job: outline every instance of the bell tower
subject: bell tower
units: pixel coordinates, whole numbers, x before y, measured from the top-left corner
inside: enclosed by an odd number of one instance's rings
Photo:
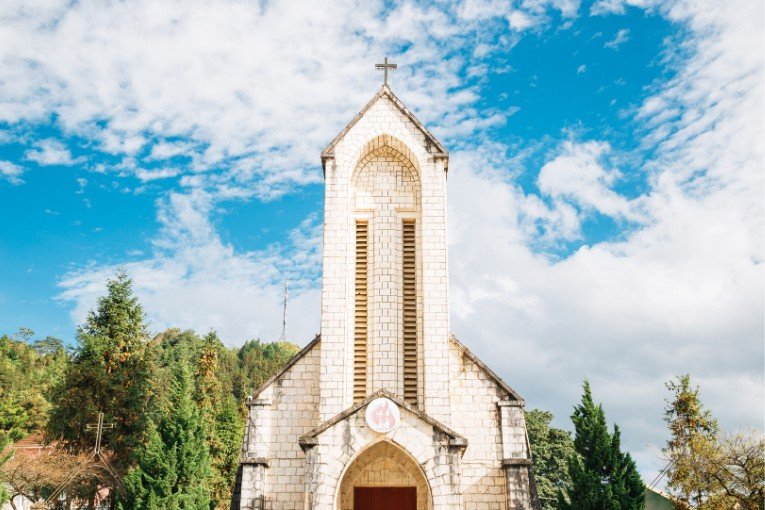
[[[385,389],[437,419],[449,424],[448,340],[449,332],[445,189],[448,164],[448,152],[392,92],[386,82],[371,100],[322,153],[325,181],[323,276],[321,333],[320,420],[328,419],[379,389]]]
[[[372,508],[455,510],[467,508],[540,509],[535,489],[521,396],[449,332],[446,201],[448,152],[391,91],[386,80],[378,92],[321,154],[325,180],[321,332],[279,371],[253,391],[247,402],[249,413],[231,509],[241,510],[361,510]],[[378,66],[386,73],[396,67],[386,61]]]

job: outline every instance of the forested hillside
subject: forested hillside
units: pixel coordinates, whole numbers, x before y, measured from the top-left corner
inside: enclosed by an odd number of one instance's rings
[[[96,421],[99,412],[105,412],[105,423],[114,425],[103,434],[104,451],[119,480],[97,465],[87,469],[64,492],[75,506],[95,507],[107,487],[112,496],[105,503],[111,507],[171,508],[193,488],[198,497],[190,504],[186,501],[182,508],[227,508],[238,460],[245,419],[245,397],[282,366],[299,350],[297,346],[288,342],[265,343],[253,339],[236,348],[226,347],[213,331],[202,333],[172,329],[150,335],[143,310],[132,292],[132,281],[122,272],[108,283],[108,291],[77,331],[77,344],[69,346],[52,337],[40,339],[28,328],[0,337],[0,451],[0,476],[6,484],[5,495],[0,492],[0,501],[17,493],[34,499],[48,497],[58,483],[67,481],[64,474],[87,460],[95,439],[94,431],[86,427]],[[49,444],[44,457],[14,455],[13,445],[25,440]]]

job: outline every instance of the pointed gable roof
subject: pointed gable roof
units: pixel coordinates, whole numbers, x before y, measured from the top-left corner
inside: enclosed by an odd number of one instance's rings
[[[388,98],[423,134],[427,143],[436,150],[430,153],[435,157],[440,157],[444,158],[448,161],[448,151],[435,137],[415,116],[401,101],[391,90],[387,85],[383,85],[375,95],[351,121],[345,126],[325,149],[321,152],[322,167],[326,171],[326,160],[334,158],[334,150],[336,146],[345,136],[350,130],[366,113],[377,101],[384,97]]]

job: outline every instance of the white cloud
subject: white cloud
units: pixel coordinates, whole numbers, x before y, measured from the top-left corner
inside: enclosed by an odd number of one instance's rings
[[[649,9],[659,3],[657,0],[598,0],[590,7],[590,15],[597,16],[597,15],[620,14],[624,14],[627,6]]]
[[[574,255],[559,261],[532,251],[524,218],[533,200],[510,182],[500,182],[459,163],[466,158],[456,153],[450,168],[450,292],[453,330],[527,397],[530,406],[551,409],[566,427],[571,404],[579,398],[581,381],[586,375],[593,383],[597,398],[603,400],[610,419],[622,425],[626,446],[639,457],[644,473],[660,470],[655,452],[666,436],[661,418],[664,394],[662,382],[677,374],[690,372],[702,386],[707,402],[728,428],[761,423],[762,409],[762,270],[751,254],[752,232],[748,231],[729,203],[695,199],[673,190],[657,190],[652,203],[651,224],[626,237],[626,241],[583,246]],[[750,389],[746,392],[731,391],[736,384]]]
[[[60,165],[61,166],[70,166],[84,160],[81,158],[73,158],[71,153],[67,147],[60,141],[55,139],[45,139],[33,143],[34,148],[25,152],[25,159],[32,161],[42,166]]]
[[[24,182],[20,176],[24,173],[24,168],[9,161],[4,161],[0,160],[0,177],[6,180],[10,183],[14,185],[18,185]]]
[[[178,176],[181,172],[178,168],[169,168],[147,169],[141,169],[136,169],[135,173],[136,177],[143,182],[145,182]]]
[[[538,24],[544,22],[544,16],[546,11],[551,8],[560,12],[564,18],[576,17],[580,4],[579,0],[527,0],[517,3],[504,0],[469,0],[459,3],[458,13],[462,20],[486,20],[497,17],[505,17],[513,28],[521,30],[529,27],[524,21],[519,27],[513,26],[513,22],[510,18],[515,14],[516,24],[521,18]]]
[[[604,45],[604,47],[614,49],[618,49],[619,46],[626,42],[630,39],[629,34],[630,33],[629,29],[620,29],[614,37],[614,38],[608,41]]]
[[[318,332],[318,316],[320,293],[315,283],[320,266],[320,227],[311,216],[289,234],[289,244],[272,246],[261,251],[237,253],[220,239],[209,219],[213,203],[211,195],[197,190],[189,194],[172,193],[160,206],[158,218],[163,227],[155,242],[154,254],[120,265],[100,265],[96,263],[65,275],[59,283],[62,290],[58,299],[75,303],[71,318],[79,324],[104,292],[106,279],[113,276],[119,267],[124,267],[135,282],[135,290],[148,314],[151,329],[157,332],[169,327],[191,328],[199,332],[215,329],[223,340],[232,345],[239,345],[249,338],[260,338],[265,341],[275,341],[280,334],[282,289],[284,278],[291,280],[291,297],[288,307],[291,318],[289,340],[302,345]],[[130,252],[130,257],[140,257],[142,252]]]
[[[516,11],[518,10],[510,12],[507,17],[510,27],[515,30],[520,31],[524,30],[530,27],[534,24],[532,18],[527,14],[522,11]]]
[[[511,181],[498,179],[485,168],[503,165],[480,154],[453,156],[449,177],[451,298],[453,330],[486,359],[495,360],[500,373],[528,398],[530,405],[550,409],[565,426],[572,403],[579,399],[581,378],[588,376],[610,419],[621,424],[626,447],[635,455],[646,478],[663,467],[657,453],[667,436],[662,419],[665,379],[688,371],[702,388],[702,397],[726,428],[761,427],[763,420],[763,235],[763,115],[761,47],[753,51],[752,41],[763,41],[761,3],[742,1],[723,4],[712,2],[676,2],[660,12],[675,22],[687,24],[693,35],[686,41],[687,59],[673,61],[678,74],[644,102],[634,119],[652,156],[642,167],[650,188],[631,202],[611,191],[616,174],[601,162],[606,146],[594,142],[570,143],[541,170],[540,191],[565,198],[578,208],[587,206],[614,214],[626,214],[640,203],[641,223],[623,234],[623,239],[584,246],[565,259],[551,258],[529,249],[528,227],[523,220],[534,201]]]
[[[161,141],[153,144],[149,157],[149,159],[163,160],[183,155],[192,154],[193,148],[190,144],[182,142],[171,142]]]
[[[595,210],[605,215],[618,218],[636,218],[629,200],[610,189],[621,174],[616,170],[604,168],[602,158],[611,150],[607,143],[599,142],[589,142],[581,144],[575,144],[569,141],[564,143],[561,153],[542,167],[538,176],[537,183],[541,192],[556,199],[566,199],[585,209]]]
[[[405,0],[392,8],[384,1],[270,2],[265,3],[217,2],[182,3],[140,0],[129,5],[59,2],[41,4],[7,1],[0,8],[0,74],[5,78],[0,85],[0,122],[48,122],[53,115],[65,133],[86,140],[89,148],[135,159],[136,165],[110,170],[140,172],[139,178],[149,177],[141,160],[154,161],[186,156],[192,162],[178,169],[187,174],[216,169],[199,177],[200,185],[236,193],[235,187],[267,199],[280,194],[289,186],[320,182],[316,154],[362,106],[381,82],[371,65],[388,53],[401,67],[392,77],[393,87],[441,138],[463,136],[505,119],[498,113],[485,119],[474,106],[479,97],[474,86],[484,77],[477,74],[466,84],[460,76],[469,63],[488,73],[489,69],[450,56],[470,44],[509,45],[513,41],[495,40],[483,30],[486,19],[506,20],[520,31],[547,22],[545,13],[552,8],[572,17],[578,8],[577,0],[529,1],[514,9],[461,6],[436,8]],[[28,155],[41,164],[74,164],[70,154],[50,140]]]

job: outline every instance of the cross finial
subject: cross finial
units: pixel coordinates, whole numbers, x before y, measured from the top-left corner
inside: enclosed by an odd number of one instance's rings
[[[388,57],[384,57],[384,63],[380,64],[375,64],[375,69],[384,71],[384,85],[388,85],[388,70],[397,70],[397,64],[391,63],[388,62]]]

